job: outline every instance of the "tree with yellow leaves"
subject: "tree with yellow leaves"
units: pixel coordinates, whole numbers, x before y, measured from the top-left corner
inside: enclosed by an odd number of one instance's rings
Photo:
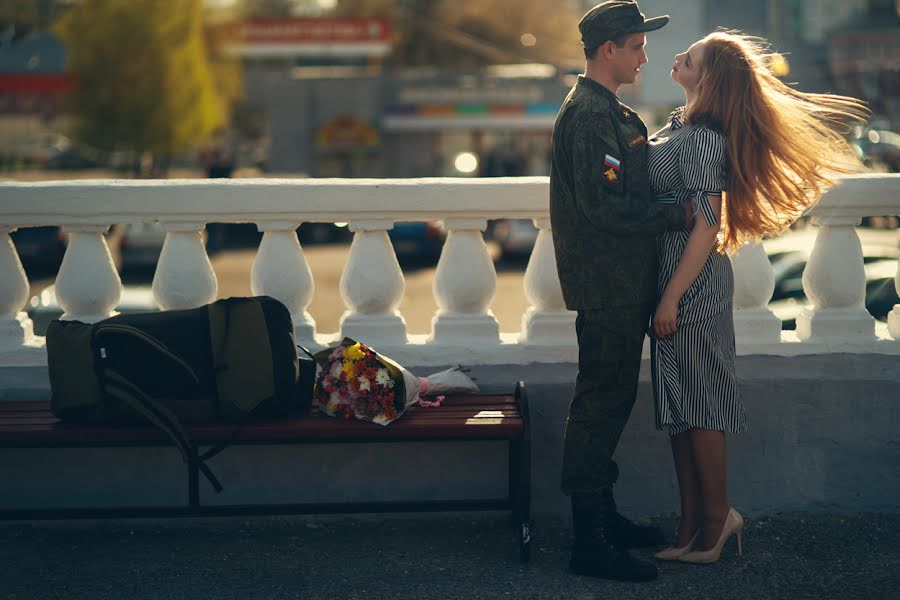
[[[209,32],[205,30],[203,0],[168,0],[164,5],[155,0],[82,0],[65,13],[56,28],[68,48],[67,69],[78,81],[67,106],[76,123],[73,134],[78,140],[103,151],[125,150],[133,153],[136,176],[140,174],[141,158],[149,154],[153,160],[153,175],[164,174],[173,153],[195,147],[226,123],[230,103],[239,90],[236,72],[216,56]]]

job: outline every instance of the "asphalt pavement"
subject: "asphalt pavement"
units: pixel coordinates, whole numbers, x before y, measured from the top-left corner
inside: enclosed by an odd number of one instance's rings
[[[564,523],[535,523],[531,563],[522,566],[505,516],[499,513],[458,514],[280,517],[163,520],[57,521],[0,524],[0,598],[7,599],[249,599],[495,599],[706,598],[739,599],[796,598],[875,599],[900,597],[900,515],[854,515],[788,514],[747,520],[743,557],[738,557],[733,539],[717,564],[706,566],[660,562],[660,579],[651,583],[625,584],[574,576],[567,572],[569,534]],[[671,531],[675,523],[661,520],[660,525]],[[638,554],[651,559],[650,550]]]

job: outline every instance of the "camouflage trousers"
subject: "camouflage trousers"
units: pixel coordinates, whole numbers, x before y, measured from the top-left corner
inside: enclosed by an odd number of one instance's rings
[[[652,310],[652,306],[597,310],[584,310],[577,312],[576,329],[579,351],[579,366],[574,396],[570,406],[565,435],[562,480],[561,488],[564,493],[594,494],[610,488],[618,475],[618,469],[612,458],[635,401],[642,349]]]

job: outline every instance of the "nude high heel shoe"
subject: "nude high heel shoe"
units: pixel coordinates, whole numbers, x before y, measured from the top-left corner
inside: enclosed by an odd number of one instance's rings
[[[671,561],[677,560],[682,556],[692,551],[697,538],[699,534],[699,530],[697,530],[687,544],[682,547],[671,547],[657,553],[653,556],[658,560]]]
[[[742,531],[744,524],[743,517],[735,510],[730,507],[727,517],[718,541],[710,550],[704,551],[691,551],[677,558],[679,561],[698,564],[706,564],[713,563],[719,560],[723,548],[726,542],[732,535],[736,535],[739,556],[742,556]]]

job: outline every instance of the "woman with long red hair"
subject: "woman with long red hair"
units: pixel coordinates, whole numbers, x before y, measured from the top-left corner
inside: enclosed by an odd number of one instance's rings
[[[733,271],[726,252],[735,250],[744,242],[783,232],[833,184],[834,174],[859,170],[859,164],[840,132],[841,123],[865,119],[867,111],[862,102],[838,95],[801,93],[782,83],[767,67],[765,47],[760,40],[729,32],[714,32],[676,56],[671,77],[685,90],[686,104],[672,113],[669,123],[648,141],[650,181],[658,202],[693,203],[695,215],[693,229],[663,233],[658,237],[659,299],[651,333],[652,369],[657,427],[670,435],[681,503],[681,518],[674,546],[657,554],[657,559],[701,563],[716,562],[727,539],[736,534],[740,553],[743,520],[728,502],[726,479],[726,434],[744,432],[748,423],[736,384],[734,332],[732,311]]]

